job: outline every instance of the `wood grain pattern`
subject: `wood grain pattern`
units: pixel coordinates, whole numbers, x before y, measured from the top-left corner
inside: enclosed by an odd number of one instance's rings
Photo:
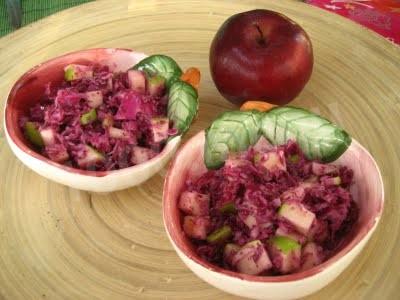
[[[295,1],[284,0],[276,1],[117,1],[106,0],[91,3],[59,13],[0,39],[0,90],[3,98],[0,108],[4,107],[4,98],[13,83],[27,69],[44,60],[74,50],[93,47],[128,47],[148,53],[164,53],[177,59],[183,67],[198,66],[203,75],[200,91],[201,106],[198,119],[189,132],[188,137],[206,127],[220,112],[232,108],[217,92],[211,80],[208,69],[208,53],[210,42],[221,23],[232,14],[258,7],[280,11],[300,23],[310,35],[314,45],[315,67],[311,80],[302,93],[293,103],[317,111],[343,126],[373,154],[381,168],[385,183],[386,205],[381,224],[364,252],[339,279],[309,299],[396,299],[400,291],[400,185],[398,181],[400,166],[400,49],[368,30],[340,17]],[[3,128],[0,126],[0,299],[237,299],[213,288],[195,277],[183,264],[172,249],[164,232],[161,215],[161,199],[164,170],[139,187],[115,193],[102,195],[85,193],[50,182],[27,169],[13,156],[5,141]]]

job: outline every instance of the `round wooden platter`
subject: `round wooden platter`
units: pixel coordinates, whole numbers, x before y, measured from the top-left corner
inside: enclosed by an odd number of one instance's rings
[[[200,109],[198,118],[186,138],[205,128],[219,113],[234,107],[219,95],[211,80],[208,68],[209,45],[218,27],[231,14],[256,8],[265,8],[282,12],[300,23],[310,35],[314,46],[315,66],[311,81],[293,104],[309,108],[330,118],[341,125],[370,150],[380,166],[385,182],[385,209],[381,223],[365,250],[336,281],[307,299],[397,299],[400,291],[400,186],[398,178],[400,174],[400,49],[377,35],[343,18],[296,1],[122,1],[118,0],[94,2],[62,12],[20,30],[0,40],[0,88],[3,108],[5,95],[18,77],[29,68],[45,60],[73,50],[95,47],[119,47],[132,48],[149,54],[162,53],[173,56],[183,67],[198,66],[203,75],[200,91]],[[161,204],[164,170],[140,186],[119,192],[102,195],[85,193],[49,181],[32,172],[13,156],[5,140],[4,129],[0,129],[0,299],[237,299],[210,286],[199,279],[186,268],[173,250],[164,231],[161,212]]]

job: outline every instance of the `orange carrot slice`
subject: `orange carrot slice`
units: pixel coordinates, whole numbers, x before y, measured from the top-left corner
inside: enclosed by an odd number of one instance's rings
[[[186,82],[190,84],[196,89],[198,89],[199,88],[200,78],[201,77],[200,70],[194,67],[191,67],[186,70],[184,74],[181,75],[181,80]]]
[[[244,102],[240,108],[241,111],[256,110],[263,112],[268,111],[277,106],[277,105],[272,104],[267,102],[261,101],[255,101],[252,100]]]

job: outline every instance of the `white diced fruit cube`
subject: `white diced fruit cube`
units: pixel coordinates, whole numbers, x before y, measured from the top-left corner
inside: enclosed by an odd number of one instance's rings
[[[259,238],[260,233],[262,235],[265,230],[269,229],[272,225],[271,220],[263,214],[262,210],[260,211],[258,207],[248,202],[244,202],[242,207],[245,209],[246,213],[244,214],[239,214],[239,217],[245,225],[249,228],[250,232],[250,237],[255,239]]]
[[[250,214],[246,216],[245,216],[242,221],[243,221],[243,222],[250,230],[256,226],[257,224],[257,220],[255,216],[251,214]]]
[[[325,176],[321,177],[321,183],[326,186],[340,186],[341,184],[341,177],[339,176],[332,177],[328,176]]]
[[[253,147],[254,151],[257,153],[263,153],[271,150],[274,147],[268,141],[267,139],[262,136],[261,136],[257,142]]]
[[[159,76],[149,77],[147,84],[148,83],[147,87],[148,93],[152,96],[159,96],[163,94],[165,90],[165,80],[163,77]]]
[[[186,235],[189,237],[201,240],[205,240],[209,231],[210,227],[210,219],[209,217],[201,216],[185,216],[184,218],[183,225],[183,229]]]
[[[97,163],[105,160],[105,158],[103,154],[99,152],[95,149],[87,145],[85,145],[85,155],[81,158],[77,159],[77,162],[80,167],[86,167],[95,165]]]
[[[95,108],[99,107],[103,102],[103,96],[101,91],[99,90],[95,90],[97,91],[89,91],[85,93],[87,102],[90,107]]]
[[[92,78],[93,76],[93,68],[90,66],[75,64],[69,64],[71,65],[67,65],[64,69],[64,78],[67,82],[68,81],[76,80],[84,78]]]
[[[110,137],[118,139],[128,139],[129,137],[129,133],[122,129],[121,129],[114,127],[110,127],[108,128]]]
[[[292,224],[296,229],[296,230],[305,235],[307,235],[315,219],[315,214],[304,207],[301,203],[295,202],[286,202],[279,208],[278,214],[283,218]]]
[[[266,251],[263,243],[259,240],[255,240],[244,245],[232,258],[232,266],[234,267],[241,273],[252,275],[257,275],[264,272],[268,270],[273,266],[267,252]]]
[[[159,143],[167,139],[168,138],[169,124],[169,119],[167,118],[152,118],[151,121],[151,129],[154,143]]]
[[[136,146],[135,145],[132,149],[131,158],[131,162],[135,165],[146,162],[147,161],[154,157],[157,154],[152,150],[147,148]]]
[[[292,272],[296,270],[300,267],[301,261],[301,245],[294,240],[288,237],[280,236],[275,236],[269,240],[268,245],[268,250],[274,264],[274,267],[282,274],[286,274]]]
[[[257,226],[257,220],[256,216],[258,215],[258,208],[256,205],[249,201],[245,201],[242,205],[245,212],[244,214],[239,214],[240,219],[243,221],[243,222],[250,230]]]
[[[326,175],[331,174],[338,172],[338,167],[334,165],[330,164],[323,164],[315,162],[312,162],[312,170],[313,174],[318,176],[322,175]]]
[[[251,164],[250,161],[246,160],[247,159],[242,158],[240,153],[232,153],[231,155],[230,153],[227,159],[226,158],[225,165],[223,166],[233,168],[244,166]]]
[[[260,154],[260,153],[256,154],[254,158],[255,162],[256,165],[260,165],[272,172],[274,171],[281,170],[286,171],[286,162],[284,152],[283,150],[277,150],[275,151],[271,151],[267,153]]]
[[[208,215],[209,211],[209,203],[210,199],[208,195],[199,193],[194,191],[186,191],[181,194],[178,205],[181,210],[185,213],[189,215],[198,216],[203,216]]]
[[[52,128],[45,128],[40,130],[40,134],[42,138],[43,142],[46,146],[53,144],[55,141],[55,130]]]
[[[133,70],[129,70],[128,73],[128,81],[130,89],[142,93],[144,93],[146,89],[146,80],[145,76],[141,71]]]
[[[234,256],[241,248],[241,247],[237,245],[232,243],[229,243],[225,245],[224,249],[223,258],[224,256],[224,261],[230,265],[232,265],[232,260]]]
[[[299,187],[302,187],[305,191],[305,189],[309,189],[314,187],[318,185],[319,179],[317,176],[313,176],[308,179],[299,183]]]
[[[307,235],[308,240],[311,241],[322,242],[326,240],[329,234],[328,226],[326,221],[316,219],[313,223]]]
[[[105,115],[102,121],[102,126],[105,128],[112,127],[114,124],[114,120],[112,115],[110,114],[106,114],[108,115]]]
[[[275,235],[280,236],[285,236],[290,238],[294,240],[300,244],[303,244],[307,242],[307,238],[299,233],[289,229],[285,226],[281,225],[280,224],[275,233]]]
[[[298,186],[294,188],[291,188],[282,193],[280,197],[282,201],[282,202],[289,201],[302,201],[304,198],[306,193],[304,187],[300,186]]]
[[[61,163],[64,162],[69,159],[69,155],[67,151],[67,150],[63,144],[59,144],[53,143],[54,144],[46,145],[46,151],[50,159],[53,161]]]
[[[302,260],[301,270],[303,271],[309,269],[322,263],[323,259],[322,248],[316,244],[312,242],[309,242],[303,247],[302,252],[302,257],[301,262]]]

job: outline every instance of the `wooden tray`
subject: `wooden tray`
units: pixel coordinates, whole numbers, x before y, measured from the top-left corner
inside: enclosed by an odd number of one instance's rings
[[[385,211],[381,224],[361,256],[334,283],[307,299],[397,299],[400,291],[400,180],[400,49],[377,35],[343,18],[295,1],[117,1],[94,2],[65,11],[22,29],[0,40],[0,88],[3,108],[5,95],[15,80],[30,67],[49,58],[74,50],[95,47],[126,47],[149,53],[164,53],[175,57],[183,67],[199,66],[203,74],[199,117],[187,137],[206,127],[219,113],[233,107],[218,94],[210,78],[208,67],[208,54],[210,42],[221,23],[232,14],[258,7],[280,11],[300,23],[312,37],[315,54],[315,68],[310,82],[293,104],[313,109],[342,125],[374,155],[383,172],[386,196]],[[165,169],[141,186],[120,192],[104,195],[88,194],[53,183],[33,173],[14,157],[6,143],[3,128],[0,129],[0,299],[237,299],[208,285],[193,275],[183,264],[172,249],[164,231],[161,214],[161,199]]]

